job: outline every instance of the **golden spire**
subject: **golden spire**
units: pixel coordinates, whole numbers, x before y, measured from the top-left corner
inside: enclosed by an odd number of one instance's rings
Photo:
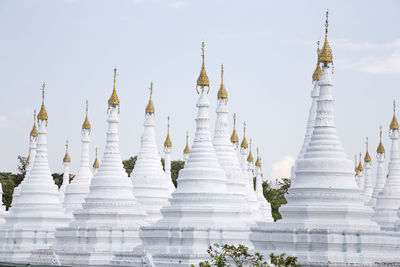
[[[82,126],[82,129],[86,129],[90,130],[91,129],[91,125],[88,119],[88,100],[86,100],[86,116],[84,122]]]
[[[377,153],[383,154],[384,152],[385,154],[385,150],[383,145],[382,144],[382,126],[380,126],[380,141],[377,149]]]
[[[319,61],[325,64],[324,65],[325,67],[328,63],[332,63],[333,61],[332,52],[330,47],[329,44],[327,36],[328,34],[328,9],[326,12],[325,32],[325,38],[323,46],[319,55]]]
[[[99,167],[98,156],[98,149],[96,146],[96,156],[95,160],[93,164],[93,168],[96,169],[100,168]]]
[[[30,136],[33,137],[37,137],[38,135],[38,133],[36,127],[36,110],[34,110],[34,115],[33,120],[34,118],[34,124],[32,129],[30,133]]]
[[[366,153],[364,158],[364,162],[371,162],[371,158],[368,151],[368,137],[366,137],[366,144],[365,142],[366,146]]]
[[[319,57],[320,51],[319,46],[320,42],[318,40],[317,43],[317,62],[316,67],[312,76],[313,81],[319,80],[319,79],[322,75],[322,70],[321,70]]]
[[[188,141],[189,135],[187,130],[186,135],[186,144],[183,152],[184,154],[188,154],[190,153],[190,149],[188,143]]]
[[[248,145],[245,134],[246,134],[246,122],[244,122],[243,125],[244,129],[243,127],[243,138],[241,144],[241,148],[246,149],[248,148]]]
[[[360,172],[364,170],[362,169],[364,169],[361,161],[362,156],[362,152],[361,154],[360,152],[359,157],[360,155],[359,160],[358,169]]]
[[[393,117],[390,125],[390,129],[393,130],[398,130],[399,128],[399,127],[395,113],[396,111],[396,105],[394,100],[393,102],[393,114],[394,112]]]
[[[259,150],[257,146],[257,158],[255,163],[255,167],[256,166],[261,168],[261,161],[259,155]]]
[[[64,157],[63,160],[64,163],[68,162],[68,164],[71,160],[70,157],[68,153],[68,139],[66,142],[66,152]]]
[[[231,136],[230,139],[233,144],[238,144],[239,140],[236,132],[236,114],[235,112],[233,116],[234,122],[233,127],[233,131]]]
[[[228,97],[228,95],[223,82],[223,78],[224,72],[223,65],[221,65],[221,83],[220,88],[217,95],[218,99],[227,99]]]
[[[169,120],[170,122],[170,118],[168,115],[168,121],[167,130],[168,128],[167,132],[167,136],[164,143],[164,147],[172,147],[172,142],[171,142],[169,130],[170,130],[170,125]]]
[[[149,90],[150,90],[150,97],[149,102],[145,110],[145,113],[148,114],[154,114],[154,107],[152,101],[152,94],[153,86],[153,82],[151,82]]]
[[[355,159],[354,157],[355,161],[355,174],[356,176],[360,173],[359,172],[357,161],[357,154],[355,154]]]
[[[251,148],[252,142],[250,138],[250,147],[248,156],[247,161],[249,162],[253,162],[254,160],[252,155]]]
[[[45,90],[45,84],[44,82],[41,89],[42,93],[42,103],[41,108],[38,114],[37,119],[40,120],[45,120],[46,122],[46,126],[47,124],[48,117],[47,112],[45,108],[44,102]]]
[[[108,105],[111,106],[115,106],[120,104],[120,102],[117,95],[116,90],[116,81],[117,73],[117,69],[115,66],[114,71],[113,88],[112,94],[108,101]]]
[[[206,73],[204,61],[204,49],[205,45],[203,40],[202,45],[202,49],[202,65],[200,74],[197,80],[197,86],[201,86],[202,87],[206,86],[209,87],[209,81],[208,77]]]
[[[26,165],[29,165],[30,159],[30,150],[28,156],[26,159]]]

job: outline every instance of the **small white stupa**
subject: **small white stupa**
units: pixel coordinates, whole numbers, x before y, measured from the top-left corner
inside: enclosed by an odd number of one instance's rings
[[[29,152],[28,157],[26,161],[27,165],[26,168],[26,173],[24,178],[18,186],[14,188],[13,196],[12,197],[12,201],[11,205],[13,206],[17,201],[18,196],[19,198],[21,188],[28,178],[33,167],[34,162],[36,157],[37,142],[37,138],[38,134],[36,126],[36,110],[34,110],[34,124],[32,129],[30,133],[30,137]]]
[[[320,42],[318,40],[317,45],[317,62],[316,67],[312,76],[313,88],[311,92],[311,100],[312,98],[311,106],[309,110],[308,118],[307,122],[306,131],[304,138],[303,144],[295,162],[291,169],[291,185],[295,184],[295,174],[297,166],[297,161],[303,158],[306,151],[310,142],[314,127],[317,114],[317,101],[319,94],[319,86],[318,82],[322,74],[322,70],[320,66],[319,57],[320,50],[319,47]]]
[[[247,202],[247,196],[246,192],[247,188],[245,179],[243,177],[236,151],[235,151],[230,139],[230,133],[228,125],[228,94],[225,87],[223,79],[223,65],[221,65],[221,84],[217,96],[217,101],[218,101],[216,110],[217,116],[214,133],[213,143],[217,157],[226,174],[228,190],[234,196],[242,199],[242,201],[239,208],[245,210],[247,214],[246,216],[249,220],[249,223],[255,223],[251,215],[251,211]]]
[[[377,197],[383,188],[386,180],[386,174],[384,165],[385,157],[385,151],[384,147],[382,143],[382,125],[380,128],[380,141],[377,150],[377,163],[376,177],[375,186],[373,191],[372,196],[368,204],[370,206],[374,208],[375,208],[376,204]]]
[[[169,205],[168,199],[170,198],[170,183],[166,178],[162,165],[160,155],[157,148],[154,129],[155,127],[155,119],[154,106],[152,100],[153,83],[150,84],[150,98],[145,110],[145,114],[144,131],[141,138],[141,143],[135,166],[132,172],[131,177],[133,184],[133,192],[140,205],[148,214],[146,220],[151,223],[156,221],[162,217],[160,211],[162,207]]]
[[[76,210],[81,209],[86,197],[89,192],[90,185],[93,175],[90,168],[90,161],[89,157],[90,145],[90,141],[91,125],[88,118],[88,101],[86,101],[86,115],[84,121],[82,125],[81,136],[81,155],[80,166],[78,172],[66,189],[64,202],[63,204],[66,212],[71,213]],[[96,150],[96,156],[95,165],[97,161],[97,167],[98,169],[97,152],[97,148]]]
[[[366,139],[366,153],[364,159],[364,178],[365,176],[364,183],[364,192],[363,192],[365,204],[367,205],[369,202],[372,196],[373,190],[372,186],[371,167],[372,169],[371,158],[368,149],[368,136]]]
[[[172,180],[171,173],[171,161],[172,143],[170,137],[170,125],[169,120],[170,122],[170,117],[168,116],[168,126],[167,134],[166,138],[164,142],[164,151],[165,155],[164,162],[165,175],[167,180],[169,191],[170,195],[171,194],[175,191],[175,187]]]
[[[94,175],[96,174],[99,167],[98,156],[98,149],[96,146],[96,153],[95,160],[92,167],[93,167],[93,175]]]
[[[396,222],[399,218],[397,213],[400,207],[400,162],[399,139],[399,126],[396,118],[395,111],[395,102],[394,105],[394,114],[390,126],[390,137],[392,141],[388,170],[388,176],[384,186],[380,193],[378,194],[376,204],[375,210],[374,219],[380,225],[382,230],[395,230],[395,226]]]
[[[66,143],[66,150],[65,155],[63,159],[64,171],[63,175],[63,179],[62,184],[59,189],[59,196],[61,203],[64,203],[65,193],[66,189],[69,184],[70,174],[70,168],[69,170],[71,160],[68,151],[68,140]]]
[[[82,266],[93,265],[108,266],[115,252],[129,251],[141,244],[139,236],[139,227],[144,224],[146,214],[139,206],[133,194],[132,182],[123,168],[119,147],[118,129],[119,119],[119,108],[120,104],[115,87],[117,71],[115,67],[114,72],[114,83],[112,95],[108,101],[108,130],[106,136],[106,143],[102,163],[96,174],[92,179],[88,196],[86,197],[81,209],[74,211],[74,220],[66,227],[57,229],[56,238],[56,243],[51,250],[38,251],[34,263],[49,264],[56,255],[59,262],[63,265],[78,265]]]
[[[190,150],[188,142],[189,136],[188,130],[186,133],[186,142],[185,147],[183,151],[183,158],[185,162],[186,162],[189,156]]]
[[[240,200],[229,193],[227,189],[227,179],[224,171],[219,162],[212,143],[209,126],[209,103],[207,95],[209,83],[204,64],[204,42],[202,48],[202,56],[203,60],[201,72],[197,82],[199,97],[197,103],[198,113],[196,119],[196,131],[192,147],[184,168],[179,172],[178,185],[170,200],[171,205],[161,209],[163,217],[151,226],[143,227],[141,232],[144,248],[152,257],[155,266],[190,266],[208,258],[207,251],[208,246],[215,243],[226,244],[243,244],[251,247],[249,240],[249,230],[246,219],[242,216],[245,212],[237,208]],[[120,254],[116,258],[127,263],[129,255],[124,256]]]
[[[264,196],[263,189],[263,182],[261,164],[261,159],[259,155],[259,151],[257,147],[257,158],[255,164],[256,187],[256,194],[259,205],[260,206],[259,211],[260,214],[259,221],[268,222],[273,222],[274,220],[272,216],[271,210],[271,206]]]
[[[0,261],[5,262],[23,263],[27,262],[33,250],[49,248],[54,242],[54,233],[56,228],[67,225],[70,220],[65,213],[59,198],[58,189],[54,182],[48,165],[47,144],[47,125],[48,117],[44,103],[44,92],[45,86],[43,83],[42,92],[42,103],[40,111],[37,117],[38,121],[37,152],[33,167],[28,178],[21,187],[20,195],[10,211],[5,218],[7,222],[0,226]]]

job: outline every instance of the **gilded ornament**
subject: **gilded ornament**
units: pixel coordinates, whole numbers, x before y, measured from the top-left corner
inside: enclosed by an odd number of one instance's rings
[[[256,166],[260,168],[261,168],[261,161],[259,155],[259,151],[257,147],[257,158],[255,163],[255,167]]]
[[[251,147],[251,139],[250,141],[250,146],[249,153],[247,159],[247,160],[249,163],[254,161],[252,154]]]
[[[170,118],[168,115],[168,124],[167,128],[168,128],[167,132],[167,136],[164,143],[164,147],[172,147],[172,143],[170,137],[170,132],[169,134],[170,127],[169,120],[170,122]]]
[[[34,124],[32,130],[31,129],[30,136],[33,137],[37,137],[38,135],[37,129],[36,126],[36,110],[34,110]]]
[[[190,153],[190,149],[188,144],[188,140],[189,136],[187,131],[186,136],[186,143],[183,153],[185,154],[189,154]]]
[[[46,121],[47,124],[48,117],[47,112],[45,108],[44,102],[45,88],[45,84],[44,82],[41,89],[42,93],[42,103],[41,108],[38,114],[37,118],[38,120],[42,120]]]
[[[233,118],[234,118],[234,122],[233,131],[231,136],[230,139],[233,144],[238,144],[239,140],[238,135],[237,137],[236,126],[236,113],[234,113]]]
[[[382,140],[382,125],[380,128],[380,141],[377,149],[377,153],[384,154],[385,152],[384,145],[383,147]]]
[[[325,35],[325,38],[323,46],[319,55],[319,60],[325,64],[334,62],[333,61],[332,52],[330,47],[329,44],[327,36],[328,34],[328,9],[326,12]]]
[[[99,167],[98,156],[97,158],[98,150],[96,146],[96,156],[95,160],[93,164],[93,168],[96,169],[100,168]]]
[[[69,157],[68,150],[68,140],[66,143],[66,152],[64,157],[63,160],[64,163],[68,163],[71,162],[70,155]]]
[[[368,136],[366,139],[366,153],[364,158],[364,162],[371,162],[371,158],[369,153],[368,150]]]
[[[112,94],[108,101],[108,105],[111,106],[115,106],[120,104],[120,102],[117,95],[116,90],[116,81],[117,73],[117,69],[115,66],[114,71],[113,88]]]
[[[362,172],[364,168],[363,167],[361,160],[362,155],[360,152],[360,158],[358,166],[357,170],[358,168],[359,172]]]
[[[223,82],[223,76],[224,74],[223,65],[221,65],[221,83],[220,88],[217,95],[218,99],[227,99],[228,97],[228,95]]]
[[[395,113],[396,109],[396,105],[394,100],[393,102],[393,112],[394,112],[392,120],[390,125],[390,129],[393,130],[398,130],[399,128],[399,127]]]
[[[86,99],[86,116],[83,124],[82,125],[82,129],[86,129],[89,130],[91,129],[91,125],[88,119],[88,102]]]
[[[150,97],[148,105],[146,106],[145,113],[148,114],[154,114],[154,108],[152,100],[152,92],[153,88],[153,84],[152,81],[149,89],[150,91]]]
[[[197,80],[197,86],[201,86],[202,87],[207,86],[208,88],[209,84],[209,80],[208,77],[206,73],[204,59],[204,49],[205,45],[203,41],[202,43],[202,56],[202,65],[200,74]]]
[[[317,53],[317,62],[316,67],[312,76],[313,81],[319,80],[322,75],[322,70],[320,66],[319,54],[320,52],[319,45],[319,41],[316,43],[318,44]]]
[[[241,148],[246,149],[248,148],[248,142],[247,142],[245,134],[246,134],[246,124],[244,121],[243,125],[244,125],[243,135],[243,139],[241,143]]]

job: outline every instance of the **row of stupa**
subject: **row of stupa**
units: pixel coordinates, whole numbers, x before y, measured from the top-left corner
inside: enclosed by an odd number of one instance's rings
[[[207,258],[207,247],[214,243],[243,244],[267,256],[271,252],[297,256],[300,263],[309,266],[375,266],[400,264],[400,237],[398,212],[400,207],[400,175],[399,128],[395,114],[390,127],[391,149],[387,179],[383,163],[385,155],[383,145],[378,146],[378,181],[372,193],[367,181],[372,174],[367,173],[369,161],[364,164],[365,180],[359,171],[355,176],[352,162],[346,155],[336,132],[333,109],[332,80],[332,53],[328,40],[328,19],[327,15],[324,45],[318,52],[318,61],[313,77],[312,100],[304,143],[294,166],[291,185],[287,198],[288,203],[280,208],[282,219],[276,222],[272,220],[269,206],[262,194],[261,162],[259,156],[254,164],[245,136],[240,147],[240,160],[237,154],[238,140],[235,128],[231,137],[228,125],[228,97],[223,81],[218,92],[217,117],[214,137],[211,138],[210,128],[208,92],[210,88],[204,61],[204,42],[202,46],[202,67],[197,83],[198,94],[195,136],[191,148],[187,147],[187,158],[184,168],[179,172],[177,188],[173,190],[167,169],[163,171],[154,135],[154,108],[151,97],[147,107],[141,145],[135,168],[130,179],[123,168],[119,148],[118,129],[120,104],[115,87],[116,75],[115,69],[113,91],[108,103],[108,127],[103,157],[94,177],[89,166],[90,123],[86,118],[82,132],[82,145],[81,166],[77,176],[65,188],[65,193],[62,198],[51,177],[47,157],[47,113],[43,101],[38,117],[37,135],[31,138],[31,148],[35,148],[35,153],[30,154],[29,172],[19,190],[19,195],[9,212],[4,215],[4,222],[0,226],[0,261],[41,265],[50,264],[73,266],[189,266]],[[257,176],[255,193],[252,186],[253,175]],[[165,146],[171,148],[168,133]],[[66,153],[66,164],[69,157]]]

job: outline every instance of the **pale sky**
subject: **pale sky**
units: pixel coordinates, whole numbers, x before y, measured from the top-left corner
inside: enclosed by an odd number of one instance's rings
[[[260,148],[265,176],[274,179],[288,172],[302,145],[310,102],[311,77],[316,61],[316,40],[323,41],[325,10],[330,9],[329,38],[334,57],[334,90],[336,121],[340,138],[349,157],[353,159],[355,153],[365,150],[364,139],[369,135],[371,156],[374,160],[380,125],[384,126],[384,146],[389,151],[388,129],[392,114],[392,99],[400,100],[400,1],[257,1],[217,0],[211,1],[163,0],[123,0],[113,1],[67,0],[27,1],[1,0],[0,5],[0,89],[0,171],[16,172],[17,155],[27,156],[33,109],[40,109],[41,97],[40,88],[43,81],[47,83],[46,106],[49,117],[48,128],[48,147],[50,167],[53,172],[62,172],[65,139],[70,141],[71,171],[77,173],[80,157],[80,131],[85,111],[85,100],[89,99],[89,118],[92,125],[91,162],[97,145],[103,153],[105,141],[107,101],[112,91],[113,66],[118,66],[117,92],[121,102],[120,147],[123,159],[137,154],[143,129],[144,110],[148,100],[149,81],[154,81],[153,97],[156,115],[158,147],[161,151],[166,132],[166,117],[171,115],[171,137],[173,144],[173,159],[181,159],[185,140],[185,131],[189,130],[191,142],[195,128],[196,100],[195,84],[201,67],[201,41],[206,41],[206,68],[210,80],[211,126],[213,130],[215,121],[216,94],[220,83],[220,63],[225,66],[225,83],[229,96],[229,110],[238,114],[238,137],[242,138],[242,121],[247,120],[247,136]]]

